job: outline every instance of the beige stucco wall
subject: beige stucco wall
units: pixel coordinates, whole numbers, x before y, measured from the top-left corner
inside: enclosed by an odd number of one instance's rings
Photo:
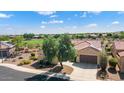
[[[120,60],[120,72],[123,72],[124,74],[124,57],[121,57]]]
[[[83,55],[90,55],[97,56],[97,63],[101,62],[100,61],[100,54],[101,52],[91,47],[89,47],[84,49],[83,49],[79,51],[77,51],[77,57],[76,61],[79,62],[80,62],[80,57],[78,56]]]

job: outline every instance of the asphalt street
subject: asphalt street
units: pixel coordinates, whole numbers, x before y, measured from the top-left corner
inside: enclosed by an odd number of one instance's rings
[[[10,68],[0,66],[0,81],[25,81],[27,77],[28,78],[31,77],[35,75],[37,74],[34,74],[25,72],[17,71]]]

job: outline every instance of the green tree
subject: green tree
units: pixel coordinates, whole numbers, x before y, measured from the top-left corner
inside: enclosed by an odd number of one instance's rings
[[[100,66],[102,71],[106,71],[107,63],[107,55],[103,52],[102,51],[100,58]]]
[[[56,58],[58,47],[57,41],[52,37],[49,37],[44,39],[42,47],[43,51],[43,52],[45,56],[49,63],[50,61],[50,64],[55,56]]]
[[[111,37],[112,35],[112,33],[107,33],[107,37]]]
[[[111,67],[111,68],[115,69],[116,65],[117,65],[118,61],[116,58],[110,57],[109,60],[109,64]]]
[[[75,50],[71,42],[71,41],[70,37],[66,34],[65,34],[61,36],[59,41],[58,52],[58,59],[60,63],[62,69],[63,69],[63,65],[62,62],[65,61],[69,61],[73,60],[76,56]]]
[[[8,41],[9,39],[9,37],[7,36],[0,36],[0,41]]]
[[[16,50],[19,50],[19,46],[20,48],[22,44],[23,39],[24,40],[23,36],[17,36],[13,38],[12,41],[15,45],[16,46]]]
[[[57,38],[58,38],[62,35],[59,34],[56,34],[52,37]]]
[[[85,38],[85,34],[81,33],[83,34],[79,34],[78,38],[81,39]]]
[[[119,35],[115,33],[112,35],[113,40],[114,39],[120,38],[119,37]]]
[[[26,33],[22,36],[26,39],[32,39],[35,35],[33,33],[29,33],[29,34]]]
[[[122,39],[124,38],[124,32],[120,32],[119,38]]]

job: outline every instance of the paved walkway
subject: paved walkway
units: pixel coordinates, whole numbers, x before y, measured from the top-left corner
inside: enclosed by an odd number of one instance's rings
[[[38,70],[27,68],[15,65],[6,63],[0,63],[0,66],[6,67],[19,71],[30,73],[38,74],[46,72],[47,71]]]
[[[63,64],[73,67],[74,70],[73,71],[70,76],[72,80],[83,81],[87,81],[85,80],[89,81],[93,81],[98,80],[96,78],[97,68],[96,70],[96,65],[92,64],[78,63],[74,63],[66,62]]]

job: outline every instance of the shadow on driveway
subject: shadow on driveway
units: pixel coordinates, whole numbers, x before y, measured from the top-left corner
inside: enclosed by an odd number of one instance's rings
[[[71,65],[79,67],[83,69],[96,69],[96,64],[84,63],[74,63]]]
[[[119,76],[121,80],[124,80],[124,73],[122,73],[118,72]]]
[[[116,69],[110,67],[109,66],[108,71],[113,74],[117,74],[117,73]]]

